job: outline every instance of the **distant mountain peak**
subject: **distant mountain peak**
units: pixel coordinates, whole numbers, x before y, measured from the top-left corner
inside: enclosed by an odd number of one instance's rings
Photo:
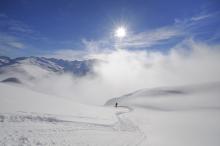
[[[4,74],[7,77],[13,77],[15,76],[10,76],[8,75],[15,74],[19,74],[23,76],[28,76],[32,77],[33,73],[37,73],[38,72],[33,70],[35,69],[42,70],[42,71],[52,73],[67,73],[72,74],[76,76],[81,77],[91,73],[93,73],[93,67],[98,60],[84,60],[80,61],[76,60],[71,60],[73,61],[67,60],[54,58],[38,57],[33,56],[29,57],[20,57],[12,59],[8,57],[4,56],[0,56],[0,74]],[[1,78],[3,80],[7,78],[5,78]]]

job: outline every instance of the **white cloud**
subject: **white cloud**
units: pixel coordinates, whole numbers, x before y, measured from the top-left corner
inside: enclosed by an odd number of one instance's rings
[[[82,44],[85,50],[89,52],[97,52],[95,53],[109,51],[117,49],[134,49],[149,48],[155,45],[166,43],[170,40],[186,35],[185,30],[184,32],[184,27],[185,26],[174,23],[173,25],[157,28],[151,30],[138,33],[130,33],[133,31],[129,30],[128,31],[128,35],[126,36],[122,39],[114,38],[113,36],[105,37],[101,39],[97,40],[92,40],[82,39]]]
[[[192,21],[197,21],[209,18],[213,16],[213,14],[203,14],[205,15],[200,15],[192,17],[191,20]]]
[[[21,49],[25,47],[26,46],[22,43],[17,41],[9,41],[11,42],[7,42],[7,45],[11,47]]]
[[[102,61],[96,65],[94,69],[96,76],[91,75],[81,78],[75,77],[69,74],[54,76],[52,75],[47,78],[38,79],[33,89],[45,92],[49,94],[57,95],[66,98],[71,98],[78,101],[93,104],[104,104],[108,99],[132,92],[138,89],[145,88],[151,88],[161,86],[173,86],[191,84],[198,84],[206,82],[213,82],[220,81],[220,65],[219,61],[220,57],[220,46],[207,44],[190,39],[182,42],[174,48],[173,47],[167,55],[160,52],[144,51],[115,50],[110,53],[104,53],[106,52],[90,54],[93,58],[101,59]],[[50,84],[55,82],[57,84]]]
[[[80,50],[68,49],[62,49],[58,50],[54,52],[51,54],[47,53],[49,54],[43,55],[44,57],[55,58],[69,60],[83,60],[88,59],[88,52]]]
[[[16,49],[22,49],[26,47],[24,43],[22,42],[16,37],[11,36],[6,34],[0,33],[0,48],[1,50]]]
[[[28,45],[29,47],[29,48],[35,48],[29,46],[33,46],[35,44],[30,44],[30,39],[33,43],[33,39],[35,41],[47,41],[47,38],[43,37],[40,33],[34,30],[28,25],[22,21],[11,18],[5,14],[4,13],[0,13],[0,46],[1,54],[4,55],[14,55],[13,50],[16,49],[20,49],[27,48]]]
[[[166,40],[172,39],[179,36],[183,35],[183,33],[180,28],[179,28],[176,26],[171,26],[167,27],[164,27],[149,31],[136,34],[132,34],[123,40],[116,43],[118,47],[127,48],[145,48],[150,47],[154,45],[159,44]]]
[[[82,43],[86,51],[87,50],[91,52],[98,52],[102,50],[106,50],[107,48],[107,50],[111,48],[113,46],[109,44],[111,43],[109,39],[108,40],[106,39],[96,41],[92,40],[90,40],[82,39]]]
[[[146,49],[154,47],[158,47],[155,45],[160,45],[164,44],[167,45],[174,40],[180,38],[184,39],[187,37],[195,36],[192,30],[197,28],[198,24],[197,20],[202,20],[215,15],[213,14],[206,14],[202,15],[198,15],[188,19],[182,20],[175,19],[175,23],[168,26],[153,29],[153,30],[146,31],[138,33],[132,33],[131,29],[127,37],[121,40],[117,40],[116,38],[112,38],[112,36],[102,38],[98,40],[94,40],[82,39],[82,46],[81,50],[73,48],[67,49],[60,49],[52,53],[44,55],[45,56],[60,58],[67,59],[85,59],[92,56],[96,54],[108,52],[109,53],[117,49]],[[28,26],[19,21],[14,20],[10,20],[10,24],[9,27],[10,31],[14,32],[25,33],[23,34],[37,33]],[[28,38],[45,40],[47,39],[37,35],[25,35],[29,37]],[[24,47],[24,45],[22,46],[21,42],[14,42],[10,45],[15,47],[20,48]],[[204,30],[201,30],[200,33]],[[68,44],[68,46],[72,46],[70,45]],[[6,19],[9,20],[9,18]]]
[[[31,29],[29,25],[26,24],[21,21],[10,18],[5,14],[0,14],[0,20],[1,26],[0,24],[0,29],[5,29],[3,30],[7,29],[9,31],[7,32],[14,33],[18,33],[29,34],[33,34],[34,32],[35,31]]]
[[[82,49],[73,49],[75,48],[69,49],[59,49],[51,54],[51,52],[49,55],[49,53],[43,56],[47,57],[51,57],[63,59],[70,60],[80,60],[91,59],[98,54],[106,53],[110,53],[110,52],[114,51],[114,47],[113,49],[109,41],[105,40],[100,40],[96,41],[90,40],[82,39]]]

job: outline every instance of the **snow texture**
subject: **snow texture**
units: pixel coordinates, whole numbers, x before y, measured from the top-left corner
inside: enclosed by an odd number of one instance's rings
[[[65,100],[60,98],[42,94],[32,91],[20,86],[2,84],[1,82],[0,87],[1,98],[0,109],[1,110],[0,117],[0,145],[16,146],[20,145],[24,146],[29,145],[72,145],[89,146],[128,145],[132,146],[141,143],[145,137],[138,127],[131,121],[127,118],[126,114],[132,112],[132,109],[128,107],[120,107],[116,109],[112,107],[105,107],[89,106]]]

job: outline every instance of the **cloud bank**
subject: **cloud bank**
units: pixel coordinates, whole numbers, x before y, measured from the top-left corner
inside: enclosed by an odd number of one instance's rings
[[[166,86],[173,86],[204,83],[209,82],[215,82],[220,81],[220,61],[219,63],[220,55],[220,45],[212,45],[201,42],[195,41],[192,39],[188,39],[170,49],[169,53],[165,53],[158,51],[150,51],[142,50],[135,51],[118,49],[107,53],[104,52],[87,54],[88,57],[102,60],[94,66],[95,75],[89,75],[82,78],[78,78],[68,74],[62,75],[53,75],[47,78],[43,78],[37,81],[33,87],[36,90],[47,92],[47,93],[67,98],[73,99],[73,100],[90,104],[96,104],[101,105],[105,103],[108,99],[132,92],[139,89]]]

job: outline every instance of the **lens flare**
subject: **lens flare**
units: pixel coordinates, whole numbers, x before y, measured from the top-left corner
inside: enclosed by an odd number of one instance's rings
[[[122,27],[118,27],[115,31],[115,37],[122,38],[124,38],[126,35],[127,34],[126,29],[125,27],[121,26]]]

